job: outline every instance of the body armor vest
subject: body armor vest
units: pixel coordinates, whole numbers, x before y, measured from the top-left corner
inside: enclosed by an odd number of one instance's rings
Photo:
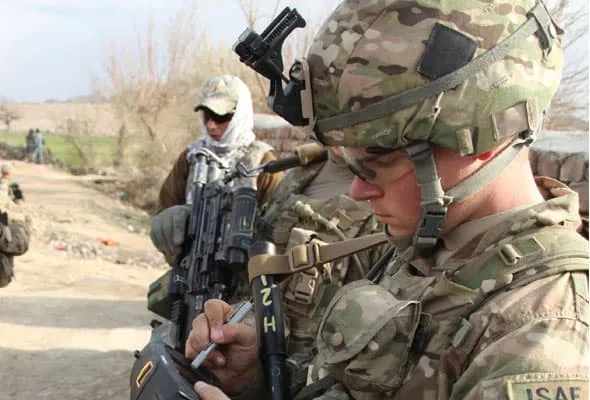
[[[343,194],[320,200],[310,198],[303,193],[319,173],[324,166],[325,162],[303,168],[297,168],[289,172],[261,211],[258,235],[259,239],[272,241],[277,247],[277,253],[283,253],[295,246],[316,241],[331,243],[382,230],[371,215],[370,205],[366,202],[358,202]],[[283,306],[289,325],[289,353],[292,361],[303,366],[311,357],[318,324],[323,311],[334,294],[345,282],[361,278],[378,256],[379,250],[360,252],[354,259],[346,258],[292,275],[283,285]],[[352,269],[350,263],[361,264]]]

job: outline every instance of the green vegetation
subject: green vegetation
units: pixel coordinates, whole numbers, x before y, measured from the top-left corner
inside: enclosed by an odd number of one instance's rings
[[[79,170],[88,167],[77,149],[76,143],[82,148],[87,155],[90,148],[95,157],[94,165],[107,165],[112,163],[115,155],[115,138],[111,137],[100,137],[80,138],[81,140],[57,133],[44,133],[45,145],[54,155],[58,159],[70,170]],[[4,142],[10,145],[25,147],[25,140],[26,132],[3,132],[0,132],[0,142]]]

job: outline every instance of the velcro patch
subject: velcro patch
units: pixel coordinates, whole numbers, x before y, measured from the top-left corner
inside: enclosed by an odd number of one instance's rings
[[[433,80],[448,74],[467,64],[472,59],[477,47],[477,42],[460,32],[439,23],[436,23],[433,28],[424,53],[418,67],[418,72],[427,77]]]
[[[537,373],[535,374],[529,374],[510,376],[505,380],[506,396],[510,400],[588,400],[590,392],[588,388],[588,377],[584,377],[577,375],[573,375],[549,373]]]

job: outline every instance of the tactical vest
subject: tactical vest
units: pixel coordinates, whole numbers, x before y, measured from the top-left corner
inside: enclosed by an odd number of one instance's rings
[[[325,385],[331,386],[334,381],[321,380],[326,375],[345,383],[350,391],[388,393],[387,398],[415,398],[416,386],[407,385],[407,375],[418,363],[427,365],[428,370],[436,373],[443,354],[454,348],[453,370],[458,376],[447,376],[448,382],[434,382],[434,388],[423,389],[445,391],[440,385],[453,384],[466,367],[478,341],[484,333],[475,329],[468,320],[470,316],[497,297],[537,280],[566,272],[583,272],[572,275],[573,289],[581,299],[579,317],[585,324],[589,324],[588,309],[588,242],[577,233],[559,226],[550,226],[531,232],[525,232],[506,241],[498,243],[460,265],[455,264],[433,277],[418,276],[411,272],[407,258],[402,255],[391,262],[377,285],[365,280],[353,282],[343,287],[332,300],[320,325],[317,339],[319,355],[313,366],[309,376],[316,386]],[[314,388],[307,388],[303,391],[311,392]],[[311,397],[297,396],[297,400]]]
[[[242,163],[246,168],[252,168],[259,165],[265,154],[273,149],[271,146],[261,141],[254,141],[248,145],[238,148],[226,156],[221,157],[225,163],[228,171],[234,170],[238,163]],[[192,204],[193,177],[195,169],[194,155],[189,152],[189,160],[190,167],[185,190],[187,204]],[[234,180],[232,183],[233,187],[249,186],[256,189],[256,177],[243,177]]]
[[[262,209],[258,233],[261,239],[272,241],[277,247],[277,253],[281,254],[295,246],[311,242],[330,243],[356,237],[363,234],[372,233],[381,229],[372,216],[369,204],[365,202],[358,202],[345,195],[339,195],[323,200],[312,199],[301,193],[313,181],[325,164],[321,163],[315,165],[290,171]],[[378,257],[376,252],[364,251],[353,258],[346,258],[298,273],[289,278],[283,285],[283,309],[289,323],[289,354],[295,358],[299,357],[302,361],[310,358],[318,324],[323,311],[336,291],[347,281],[360,278]],[[355,270],[362,268],[364,272],[351,271],[351,263],[355,263]]]

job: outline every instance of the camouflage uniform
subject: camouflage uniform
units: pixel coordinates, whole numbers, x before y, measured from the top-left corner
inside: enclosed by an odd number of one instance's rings
[[[10,164],[6,163],[0,166],[0,174],[1,172],[0,180],[0,209],[5,211],[12,207],[15,203],[14,204],[10,183],[10,176],[13,172],[14,168]]]
[[[314,241],[319,241],[328,243],[352,238],[383,230],[382,226],[372,217],[369,204],[352,200],[346,193],[353,178],[352,174],[343,164],[338,164],[331,159],[325,162],[311,165],[303,168],[299,167],[288,172],[260,212],[258,238],[273,242],[277,247],[277,251],[280,255],[294,246]],[[289,330],[288,351],[292,362],[299,366],[305,365],[312,357],[315,351],[314,341],[320,319],[326,307],[334,294],[344,283],[364,277],[369,267],[375,263],[382,253],[383,249],[379,248],[359,253],[355,259],[348,258],[294,275],[284,282],[282,287],[283,307]],[[331,180],[331,185],[321,184],[327,179]],[[342,236],[336,233],[332,226],[336,228]]]
[[[21,212],[17,204],[13,201],[12,190],[10,184],[9,176],[13,171],[13,167],[8,164],[3,164],[0,168],[2,175],[0,179],[0,281],[0,287],[4,287],[8,285],[14,276],[14,256],[23,255],[28,249],[29,241],[30,219]]]
[[[324,23],[308,53],[315,115],[313,133],[323,144],[362,148],[371,156],[400,151],[410,160],[420,190],[422,215],[414,236],[395,239],[398,251],[375,284],[366,280],[349,283],[334,296],[320,325],[317,339],[318,355],[310,367],[308,383],[323,383],[330,387],[319,399],[588,399],[588,242],[574,231],[579,221],[577,195],[557,182],[542,178],[537,182],[546,202],[528,205],[464,223],[444,234],[440,233],[449,207],[486,187],[511,164],[539,130],[543,115],[558,86],[563,62],[560,39],[563,31],[553,22],[543,3],[526,0],[507,2],[404,0],[344,0]],[[497,150],[496,154],[468,177],[444,191],[435,164],[433,145],[470,157]],[[349,157],[347,161],[358,176],[370,183],[378,172]]]
[[[557,399],[588,398],[588,325],[587,242],[573,230],[579,220],[576,194],[548,177],[538,182],[546,190],[562,187],[565,194],[534,206],[469,222],[442,236],[443,245],[425,259],[411,247],[389,264],[377,285],[359,282],[345,286],[329,306],[318,335],[319,356],[314,360],[311,376],[313,381],[330,374],[343,382],[352,394],[350,398],[341,384],[321,398],[390,399]]]

